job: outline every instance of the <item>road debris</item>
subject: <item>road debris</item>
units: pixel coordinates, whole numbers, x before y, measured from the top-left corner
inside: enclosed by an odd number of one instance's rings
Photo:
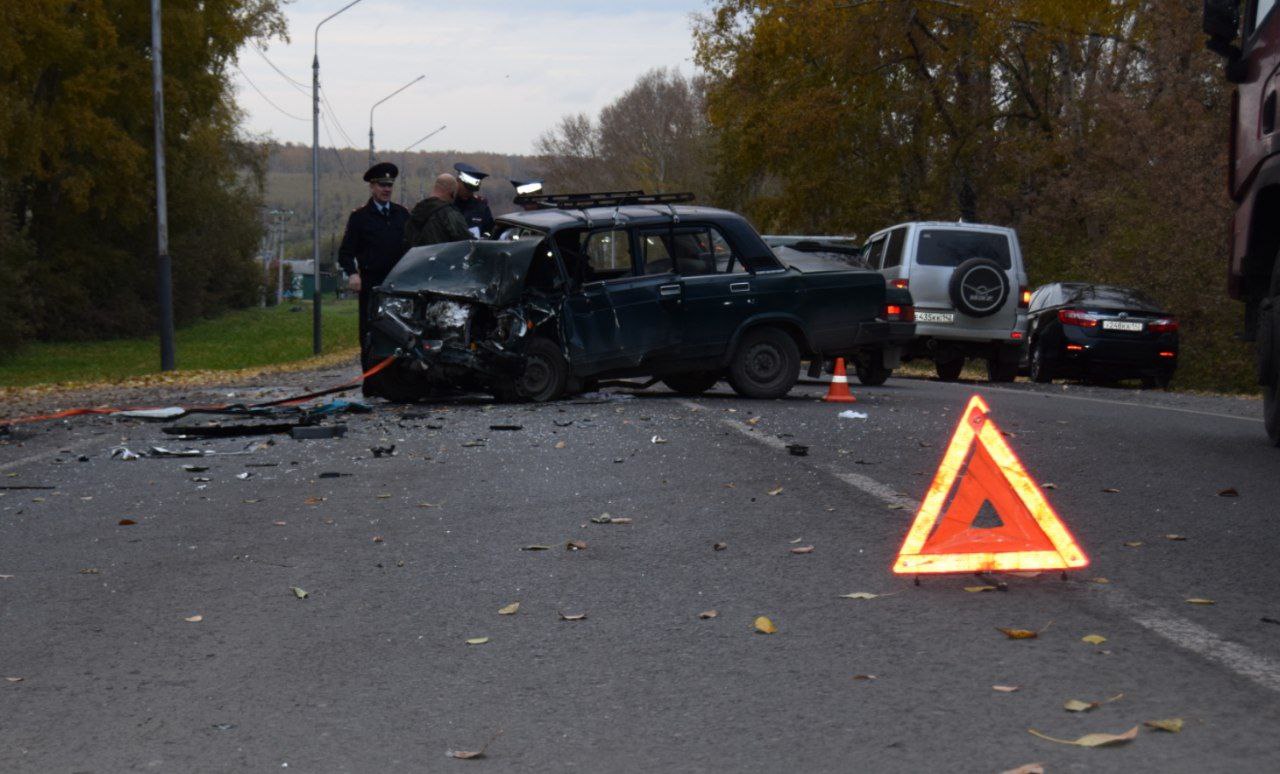
[[[700,620],[708,620],[716,618],[718,615],[718,611],[712,609],[701,612],[698,616]]]
[[[295,426],[288,432],[293,440],[318,440],[338,438],[344,437],[347,431],[347,425],[342,424],[323,426]]]
[[[471,645],[483,645],[489,643],[491,638],[487,637],[478,637],[467,639],[464,644]]]
[[[396,445],[387,446],[374,446],[369,449],[375,458],[392,457],[396,455]]]
[[[1223,497],[1232,498],[1240,496],[1238,490],[1234,488],[1227,488],[1217,492],[1218,496]]]
[[[568,540],[565,545],[566,550],[573,551],[581,551],[587,549],[587,542],[580,540]]]
[[[807,456],[810,448],[806,445],[798,444],[791,444],[786,447],[788,451],[792,456],[803,457]]]
[[[522,425],[514,424],[496,424],[488,426],[491,431],[499,431],[508,432],[521,431],[524,429]]]
[[[837,418],[849,420],[865,420],[869,418],[868,414],[851,410],[847,410],[839,413]]]
[[[585,620],[587,619],[587,614],[583,613],[567,614],[563,612],[558,612],[560,620],[564,621],[573,622]]]

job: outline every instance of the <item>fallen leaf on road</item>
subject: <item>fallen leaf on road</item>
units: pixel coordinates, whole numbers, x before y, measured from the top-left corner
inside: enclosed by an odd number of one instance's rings
[[[1041,488],[1048,490],[1055,490],[1059,487],[1054,483],[1049,482],[1041,484]]]
[[[760,616],[755,619],[754,624],[755,632],[763,634],[772,634],[778,631],[773,622],[768,617]]]
[[[911,510],[908,506],[900,504],[894,504],[886,507],[890,510],[897,511],[907,510]]]
[[[1218,496],[1223,497],[1239,497],[1239,492],[1234,488],[1226,488],[1218,492]]]
[[[1090,578],[1090,582],[1097,584],[1110,584],[1109,578],[1101,577]]]
[[[780,486],[768,491],[767,494],[770,496],[776,496],[782,493],[785,489],[781,486]]]
[[[129,526],[136,525],[138,522],[132,519],[124,518],[126,519],[120,519],[118,523],[119,526]]]
[[[82,568],[78,570],[79,574],[94,575],[100,574],[100,570],[97,568]]]
[[[518,612],[520,606],[520,602],[515,602],[498,609],[498,615],[512,615]]]
[[[1086,712],[1095,709],[1100,706],[1098,702],[1086,702],[1079,700],[1073,699],[1065,702],[1063,708],[1069,712]]]
[[[992,688],[995,691],[1005,693],[1011,693],[1020,690],[1020,686],[998,685],[993,685]]]
[[[562,440],[558,442],[553,447],[557,449],[562,449],[566,448],[566,442]]]
[[[1117,745],[1126,743],[1136,738],[1138,731],[1138,725],[1121,734],[1112,734],[1100,733],[1088,734],[1073,740],[1060,739],[1046,735],[1034,729],[1028,729],[1029,733],[1040,738],[1057,743],[1092,748]]]
[[[814,546],[810,545],[806,546],[803,546],[790,549],[790,553],[798,555],[809,554],[814,551]]]
[[[1143,722],[1145,726],[1157,731],[1162,731],[1170,733],[1178,733],[1182,730],[1184,723],[1183,719],[1179,718],[1173,718],[1169,719],[1150,720]]]
[[[497,737],[503,733],[500,728],[478,751],[457,751],[451,750],[447,751],[447,756],[452,758],[465,760],[476,759],[484,757],[487,749]]]
[[[1213,605],[1215,604],[1214,600],[1202,598],[1190,598],[1185,600],[1186,603],[1196,605]]]
[[[842,598],[856,600],[870,600],[889,595],[885,594],[881,594],[866,592],[855,592],[839,596]]]
[[[866,674],[858,674],[853,676],[852,680],[863,681],[873,681],[878,679],[876,675]]]
[[[1107,642],[1107,638],[1096,634],[1093,634],[1082,637],[1082,642],[1094,645],[1098,645]]]
[[[1129,541],[1124,543],[1124,546],[1134,548],[1143,546],[1143,541]]]
[[[718,616],[718,612],[714,609],[705,611],[699,614],[699,619],[704,620],[714,619]]]
[[[203,615],[193,615],[195,616],[185,617],[184,621],[192,623],[197,623],[203,621]]]
[[[563,621],[579,621],[587,619],[587,614],[583,613],[571,614],[567,614],[563,612],[559,612],[559,618]]]
[[[1110,494],[1120,493],[1119,489],[1109,487],[1102,489],[1102,493],[1112,493]]]
[[[964,587],[964,591],[970,593],[980,593],[994,591],[998,590],[998,587],[990,585],[977,585],[973,586],[968,586]]]
[[[372,543],[381,543],[385,542],[383,537],[379,535],[372,536]]]
[[[273,525],[279,527],[287,526],[287,522],[282,520],[273,521]]]
[[[721,551],[726,550],[728,546],[727,543],[720,542],[713,544],[713,551]]]
[[[467,645],[482,645],[487,643],[491,640],[489,637],[479,637],[475,638],[470,638],[465,641]]]
[[[419,508],[427,509],[431,508],[440,507],[440,504],[434,504],[427,502],[421,502],[417,504],[418,509]]]
[[[1031,639],[1038,638],[1039,632],[1030,630],[996,627],[998,631],[1002,632],[1010,639],[1020,640],[1021,639]]]
[[[390,499],[393,495],[390,493],[381,493],[376,495],[376,499]]]
[[[522,551],[546,551],[551,549],[551,546],[547,545],[542,545],[531,545],[525,546],[520,549]]]
[[[746,424],[753,426],[757,425],[761,421],[761,417],[756,416],[746,420]]]
[[[1045,774],[1045,770],[1042,763],[1029,763],[1003,772],[1000,774]]]
[[[299,599],[308,599],[309,593],[301,588],[295,586],[290,588],[291,592]]]
[[[1188,538],[1184,536],[1176,534],[1168,534],[1164,536],[1167,540],[1174,541],[1186,541]]]
[[[309,497],[304,500],[304,504],[309,505],[317,505],[325,501],[326,498],[313,496],[314,497]]]
[[[566,550],[575,551],[585,550],[588,544],[584,541],[578,540],[568,540],[565,546]]]

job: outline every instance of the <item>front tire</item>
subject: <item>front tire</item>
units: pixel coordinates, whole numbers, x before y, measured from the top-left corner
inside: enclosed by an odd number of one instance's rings
[[[776,399],[786,395],[799,378],[800,354],[795,342],[785,331],[772,327],[764,327],[751,330],[744,335],[735,352],[728,371],[728,379],[734,391],[745,397],[760,399]]]
[[[1043,343],[1038,339],[1032,347],[1029,365],[1029,374],[1032,381],[1036,383],[1045,384],[1050,383],[1054,377],[1051,367],[1047,361],[1047,355]]]
[[[538,337],[530,341],[525,350],[526,365],[524,373],[518,378],[497,386],[494,391],[500,400],[518,400],[536,402],[547,402],[561,397],[565,392],[569,377],[569,365],[559,347],[549,339]]]
[[[430,394],[430,389],[421,375],[411,370],[405,362],[399,361],[392,364],[365,380],[364,395],[381,397],[392,403],[404,404],[417,402]]]
[[[963,357],[945,361],[935,361],[935,369],[939,380],[946,382],[954,382],[959,379],[965,362]]]
[[[892,374],[892,369],[885,367],[883,363],[883,353],[876,351],[865,362],[861,359],[855,361],[855,370],[860,383],[865,386],[882,386]]]
[[[662,378],[663,384],[673,391],[683,396],[694,397],[701,395],[712,388],[720,379],[720,373],[713,371],[698,371],[670,375]]]

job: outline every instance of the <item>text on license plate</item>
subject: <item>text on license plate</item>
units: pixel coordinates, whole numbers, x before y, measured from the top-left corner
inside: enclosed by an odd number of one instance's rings
[[[1111,330],[1135,332],[1141,332],[1144,327],[1143,323],[1130,321],[1106,320],[1101,322],[1104,330]]]
[[[954,323],[955,318],[955,314],[951,312],[927,312],[917,311],[915,318],[917,322],[949,324]]]

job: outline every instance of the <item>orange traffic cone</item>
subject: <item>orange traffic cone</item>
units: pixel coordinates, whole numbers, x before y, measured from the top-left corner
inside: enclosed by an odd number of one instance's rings
[[[856,399],[849,390],[844,358],[837,358],[828,393],[823,400],[827,402],[849,403],[856,402]]]

